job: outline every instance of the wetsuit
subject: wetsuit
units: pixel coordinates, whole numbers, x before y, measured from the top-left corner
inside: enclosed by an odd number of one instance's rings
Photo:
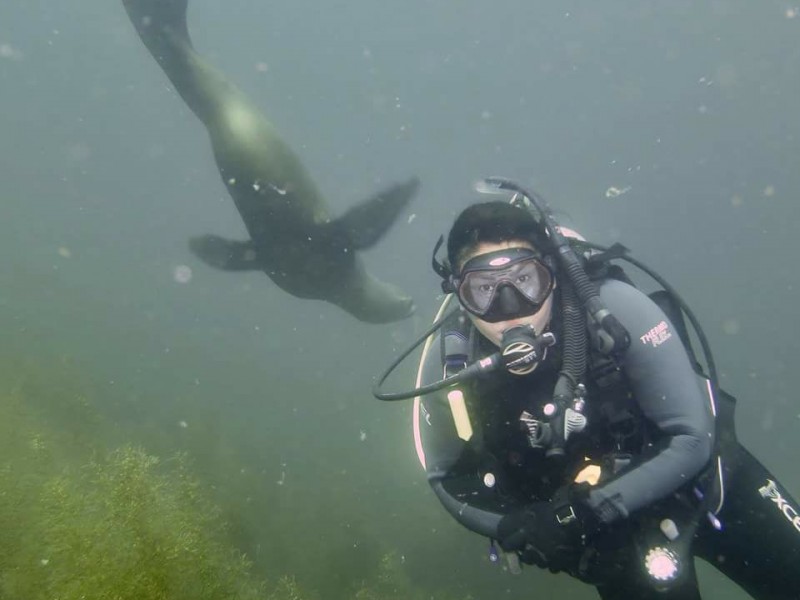
[[[595,519],[603,523],[602,532],[590,540],[589,560],[569,572],[595,585],[604,600],[637,598],[700,599],[691,559],[677,585],[657,592],[641,566],[648,539],[659,539],[658,523],[665,517],[674,518],[680,530],[701,513],[718,511],[723,494],[708,499],[698,512],[697,490],[714,487],[699,481],[721,463],[724,503],[717,516],[723,527],[719,531],[704,514],[697,528],[691,552],[711,563],[756,598],[800,598],[800,522],[794,501],[758,461],[734,440],[731,397],[720,398],[718,423],[724,424],[715,447],[715,409],[705,379],[699,377],[673,324],[650,298],[630,285],[611,279],[599,286],[602,299],[631,335],[631,346],[617,359],[614,385],[603,384],[595,369],[587,383],[587,429],[568,440],[565,461],[546,458],[542,448],[532,448],[519,416],[523,411],[540,415],[544,404],[551,398],[560,363],[558,345],[530,375],[517,376],[502,372],[463,385],[472,432],[460,436],[445,392],[423,397],[417,416],[421,451],[431,486],[446,509],[466,528],[496,540],[499,519],[528,503],[548,499],[588,464],[601,465],[602,476],[584,501]],[[429,353],[423,368],[423,384],[441,380],[444,361],[451,358],[434,351]],[[497,351],[472,328],[468,333],[470,361]],[[556,319],[551,325],[558,339],[559,325]]]

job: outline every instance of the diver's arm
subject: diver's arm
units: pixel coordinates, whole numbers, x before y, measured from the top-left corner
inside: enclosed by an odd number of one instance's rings
[[[628,380],[635,398],[643,414],[664,436],[652,449],[653,453],[640,463],[617,477],[591,490],[586,503],[603,522],[612,522],[669,495],[697,475],[710,459],[713,445],[714,423],[709,403],[676,330],[659,307],[642,292],[627,284],[612,279],[600,287],[601,296],[611,311],[626,326],[631,338],[631,345],[621,358],[621,366]]]
[[[423,396],[418,414],[420,438],[429,483],[444,507],[460,524],[477,533],[495,539],[498,521],[512,508],[502,502],[495,491],[484,484],[480,467],[480,460],[471,444],[459,437],[447,397],[447,390]],[[438,337],[431,347],[423,372],[423,383],[428,384],[440,380],[442,376]]]

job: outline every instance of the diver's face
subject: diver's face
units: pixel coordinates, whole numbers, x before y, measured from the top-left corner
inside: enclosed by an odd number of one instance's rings
[[[480,333],[495,345],[500,347],[503,333],[510,328],[521,325],[532,326],[537,335],[542,333],[550,322],[552,315],[553,292],[551,292],[538,311],[526,316],[498,322],[489,322],[482,319],[468,311],[464,311]],[[526,248],[536,250],[533,246],[527,242],[519,240],[512,240],[497,243],[491,242],[482,242],[469,254],[465,257],[459,269],[468,261],[475,257],[497,251],[515,248]]]

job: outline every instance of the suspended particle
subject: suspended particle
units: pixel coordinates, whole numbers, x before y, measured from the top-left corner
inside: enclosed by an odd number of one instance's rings
[[[13,60],[20,60],[23,58],[23,54],[18,50],[11,45],[12,44],[4,43],[0,45],[0,58],[4,59]]]
[[[728,335],[735,335],[739,333],[741,326],[739,321],[731,318],[724,321],[722,325],[723,332]]]
[[[272,183],[267,184],[277,193],[280,195],[286,195],[286,194],[288,190],[287,188],[281,188],[276,185]]]
[[[626,186],[622,188],[614,187],[616,186],[610,186],[605,192],[605,198],[615,198],[620,196],[628,192],[631,188],[630,186]]]
[[[186,284],[190,282],[193,275],[191,267],[187,265],[179,265],[174,268],[173,274],[173,278],[175,282],[182,284]]]

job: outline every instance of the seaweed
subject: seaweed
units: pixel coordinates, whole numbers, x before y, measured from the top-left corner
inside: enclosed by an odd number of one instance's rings
[[[115,444],[116,440],[148,438],[106,420],[83,392],[85,382],[69,378],[69,369],[47,371],[29,363],[21,371],[5,370],[0,398],[0,600],[184,600],[222,599],[307,600],[322,598],[356,598],[360,600],[429,599],[432,592],[415,585],[404,571],[403,561],[382,542],[371,537],[369,523],[355,524],[346,531],[360,539],[358,555],[343,552],[346,539],[316,538],[314,528],[303,528],[304,516],[287,507],[258,484],[259,478],[244,485],[241,459],[233,449],[209,459],[199,468],[186,452],[170,454],[165,443],[158,444],[165,459],[136,443]],[[265,547],[259,569],[242,550],[242,544],[255,548]],[[274,559],[291,539],[294,551]],[[250,529],[259,515],[261,526]]]
[[[48,427],[45,420],[17,391],[0,395],[0,529],[0,597],[7,599],[46,599],[72,600],[96,598],[144,600],[226,598],[247,600],[266,597],[266,584],[252,575],[248,559],[231,545],[218,509],[201,494],[199,483],[192,477],[186,455],[178,455],[163,461],[138,447],[128,445],[105,451],[89,443],[79,444],[76,438],[55,427]],[[74,410],[89,412],[87,405],[78,401]]]

